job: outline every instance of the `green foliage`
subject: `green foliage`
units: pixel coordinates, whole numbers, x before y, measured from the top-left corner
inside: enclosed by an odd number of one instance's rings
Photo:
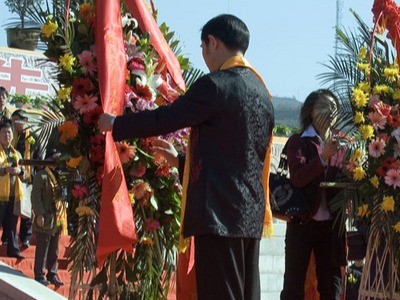
[[[20,22],[20,26],[21,28],[25,28],[26,17],[30,15],[29,13],[31,9],[42,6],[43,0],[5,0],[5,4],[8,8],[11,13],[15,13],[19,16]]]
[[[20,94],[16,94],[14,95],[10,95],[9,98],[9,103],[18,107],[22,106],[24,108],[35,108],[40,109],[49,102],[48,98],[44,96],[31,96]]]

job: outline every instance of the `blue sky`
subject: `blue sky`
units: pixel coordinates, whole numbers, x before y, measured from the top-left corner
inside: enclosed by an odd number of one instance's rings
[[[330,55],[334,55],[334,29],[336,22],[336,0],[309,0],[301,1],[295,0],[283,1],[261,0],[203,0],[199,1],[177,0],[154,0],[155,5],[159,12],[158,23],[164,22],[175,32],[183,47],[183,52],[188,56],[195,67],[207,71],[201,56],[200,39],[200,29],[211,18],[222,13],[234,14],[243,20],[249,28],[251,36],[249,49],[246,56],[263,78],[274,96],[294,97],[302,102],[312,90],[322,87],[316,76],[327,70],[320,64],[328,61]],[[366,23],[372,25],[372,15],[371,10],[374,0],[342,0],[342,14],[341,23],[343,28],[347,30],[355,30],[356,25],[354,17],[350,12],[350,8],[356,11]],[[0,26],[11,16],[4,4],[4,0],[0,0]],[[0,27],[0,34],[0,47],[7,47],[4,27]]]

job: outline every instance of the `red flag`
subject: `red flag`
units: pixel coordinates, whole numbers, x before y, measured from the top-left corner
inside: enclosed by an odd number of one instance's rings
[[[157,24],[145,3],[144,0],[124,0],[130,10],[133,16],[138,22],[139,26],[143,32],[149,32],[150,36],[150,42],[154,48],[157,52],[161,59],[165,61],[169,72],[176,85],[182,90],[180,91],[185,91],[185,83],[183,79],[179,62],[176,57],[174,53],[168,44],[163,35]]]
[[[98,266],[102,265],[106,257],[111,253],[117,250],[122,249],[132,252],[133,250],[132,243],[137,242],[137,236],[131,204],[120,159],[111,132],[106,133],[106,143],[104,167],[104,175],[102,187],[102,193],[100,215],[100,224],[97,254]],[[123,110],[125,84],[126,76],[126,56],[124,47],[120,8],[120,0],[98,0],[96,3],[96,47],[100,93],[104,112],[111,113],[115,115],[121,114]]]

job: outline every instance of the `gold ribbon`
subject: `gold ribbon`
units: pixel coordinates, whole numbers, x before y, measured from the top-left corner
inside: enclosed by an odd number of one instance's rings
[[[0,201],[9,201],[10,191],[10,174],[6,173],[4,176],[0,176]],[[15,188],[14,197],[15,201],[21,201],[23,197],[22,183],[18,175],[16,175],[15,178]],[[5,167],[9,166],[8,158],[3,147],[0,144],[0,166]],[[10,147],[11,151],[13,155],[15,158],[16,167],[19,167],[18,161],[19,159],[18,153],[11,145]]]
[[[68,235],[67,222],[67,215],[66,206],[64,202],[61,198],[57,198],[55,201],[56,217],[56,225],[62,228],[61,229],[61,230],[64,235]],[[54,195],[57,184],[58,186],[57,180],[52,172],[49,167],[46,167],[45,170],[49,178],[50,184]]]
[[[271,136],[263,166],[262,177],[262,182],[264,190],[265,200],[265,210],[263,231],[262,236],[265,237],[272,237],[274,233],[272,219],[272,213],[269,200],[269,179],[273,137]],[[190,243],[190,238],[183,238],[183,222],[186,205],[187,189],[189,180],[190,166],[190,136],[189,138],[185,160],[182,187],[183,185],[181,207],[181,222],[179,242],[179,252],[186,252]],[[237,67],[245,67],[250,69],[259,79],[259,80],[265,84],[262,78],[244,57],[239,55],[229,58],[220,68],[220,70]],[[272,101],[272,95],[267,87],[269,97]]]

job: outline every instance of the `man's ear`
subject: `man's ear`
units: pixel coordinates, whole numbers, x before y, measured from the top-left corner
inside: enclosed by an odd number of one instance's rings
[[[208,47],[211,49],[216,49],[218,47],[219,41],[217,38],[212,35],[209,35],[208,38]]]

